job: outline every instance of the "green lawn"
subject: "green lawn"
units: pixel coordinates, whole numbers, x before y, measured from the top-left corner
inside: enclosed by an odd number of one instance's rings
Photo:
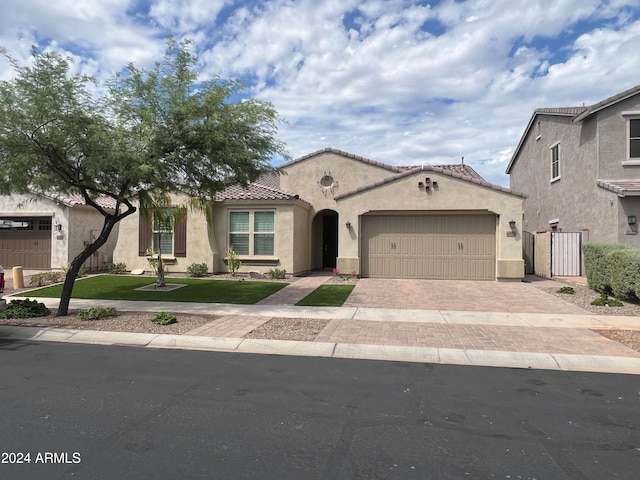
[[[338,307],[342,306],[351,293],[354,288],[354,285],[322,285],[297,303],[298,306],[334,306]]]
[[[140,277],[117,275],[98,275],[98,276],[77,280],[73,290],[72,298],[150,301],[200,302],[209,303],[253,304],[285,287],[288,283],[280,282],[260,282],[225,280],[207,280],[188,278],[167,278],[166,283],[176,283],[188,285],[175,290],[166,292],[146,291],[138,291],[134,289],[155,283],[155,277]],[[38,297],[59,298],[62,290],[62,285],[55,285],[28,292],[29,297]]]

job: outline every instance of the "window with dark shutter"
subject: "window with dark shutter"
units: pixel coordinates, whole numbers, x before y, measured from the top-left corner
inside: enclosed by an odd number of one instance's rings
[[[152,238],[152,219],[144,215],[140,211],[139,218],[139,256],[146,256],[147,249],[151,248]]]
[[[176,216],[174,227],[174,257],[186,257],[187,245],[186,224],[187,220],[185,212]]]

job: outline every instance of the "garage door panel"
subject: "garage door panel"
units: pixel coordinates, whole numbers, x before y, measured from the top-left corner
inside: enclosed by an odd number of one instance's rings
[[[495,279],[495,215],[399,215],[397,216],[379,216],[363,217],[363,265],[363,276],[395,278]]]
[[[20,266],[31,269],[45,269],[51,267],[51,218],[15,218],[14,222],[22,222],[29,224],[29,228],[14,228],[0,229],[0,264],[5,267]]]

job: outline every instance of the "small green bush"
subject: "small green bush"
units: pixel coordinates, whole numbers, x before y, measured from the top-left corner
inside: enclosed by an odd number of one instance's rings
[[[71,265],[72,264],[68,263],[61,267],[61,268],[64,275],[65,277],[71,267]],[[85,270],[82,266],[78,271],[77,278],[83,277],[85,274]]]
[[[267,273],[268,277],[272,279],[285,279],[287,273],[285,269],[281,269],[275,268],[277,269],[270,269]]]
[[[201,277],[207,274],[208,270],[206,263],[193,263],[187,267],[187,272],[190,276],[195,277]]]
[[[39,287],[59,282],[63,278],[63,273],[58,271],[52,271],[48,272],[42,272],[35,274],[30,277],[30,286]]]
[[[623,306],[623,303],[616,299],[608,298],[607,293],[602,293],[601,296],[592,301],[591,305],[599,306],[618,307]]]
[[[80,311],[77,316],[82,320],[95,320],[107,318],[116,315],[116,309],[112,307],[93,307],[86,310]]]
[[[227,252],[226,258],[228,267],[232,274],[232,276],[236,276],[235,275],[241,266],[242,262],[236,253],[230,248]]]
[[[568,286],[564,286],[562,287],[556,291],[556,293],[563,294],[575,294],[575,291],[573,287]]]
[[[583,254],[585,269],[589,287],[594,290],[601,293],[612,294],[610,267],[607,255],[612,251],[631,248],[620,244],[596,243],[587,243],[583,245]]]
[[[163,312],[159,312],[152,320],[153,322],[160,325],[169,325],[177,322],[177,319],[175,315],[169,313]]]
[[[0,311],[0,318],[5,319],[30,318],[37,317],[43,317],[50,314],[50,310],[42,303],[32,300],[27,299],[23,300],[11,300],[4,310]]]
[[[609,266],[611,290],[613,294],[617,299],[624,300],[636,300],[636,292],[640,283],[640,250],[631,249],[620,249],[609,252],[606,257]]]
[[[119,262],[121,263],[111,263],[108,267],[108,272],[111,274],[121,274],[126,272],[127,267],[125,263]]]

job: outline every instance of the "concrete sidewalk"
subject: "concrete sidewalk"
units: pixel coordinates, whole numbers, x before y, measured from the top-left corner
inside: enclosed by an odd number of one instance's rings
[[[589,314],[560,314],[426,310],[406,310],[360,307],[300,307],[288,305],[244,305],[171,302],[99,301],[101,306],[112,306],[121,311],[136,311],[208,314],[233,317],[234,328],[231,333],[221,333],[214,337],[205,332],[220,331],[211,328],[215,321],[199,329],[204,335],[138,334],[67,329],[0,326],[0,337],[15,341],[30,340],[137,346],[151,348],[174,348],[232,352],[403,361],[466,365],[605,372],[640,374],[640,353],[591,331],[606,328],[628,329],[640,327],[640,320],[635,317],[605,316]],[[330,321],[314,342],[246,339],[240,337],[273,317],[326,319]],[[95,305],[95,301],[75,299],[71,301],[71,309],[83,309]],[[37,298],[50,307],[57,307],[58,299]]]

